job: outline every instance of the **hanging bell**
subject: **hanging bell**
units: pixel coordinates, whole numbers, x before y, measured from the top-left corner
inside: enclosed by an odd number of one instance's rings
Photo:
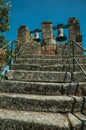
[[[64,34],[64,32],[63,28],[59,28],[58,33],[58,37],[55,39],[58,41],[63,41],[67,40],[67,38]]]
[[[42,41],[41,40],[39,37],[39,33],[36,31],[34,40],[38,42]]]

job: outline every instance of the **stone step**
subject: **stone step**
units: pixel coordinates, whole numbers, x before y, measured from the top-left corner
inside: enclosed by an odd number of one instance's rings
[[[85,74],[82,72],[73,72],[72,79],[74,82],[80,82],[81,81],[86,82],[86,71]]]
[[[6,75],[9,80],[14,80],[25,81],[29,81],[34,82],[32,81],[39,82],[57,82],[61,83],[62,81],[62,83],[67,82],[71,82],[71,73],[69,72],[62,72],[48,71],[34,71],[20,70],[11,70],[7,71]]]
[[[86,96],[86,82],[76,83],[54,83],[38,82],[29,82],[17,81],[5,80],[1,83],[3,84],[0,84],[0,92],[16,93],[28,94],[32,94],[47,95],[73,95],[82,96]]]
[[[80,112],[82,109],[82,111],[86,111],[86,99],[84,96],[85,100],[84,101],[83,97],[73,96],[53,96],[39,95],[23,94],[18,94],[14,93],[16,94],[10,93],[0,93],[0,108],[20,110],[34,111],[53,112],[63,112],[61,113],[68,112]]]
[[[72,130],[70,129],[75,130],[85,130],[86,129],[86,125],[85,120],[86,122],[86,117],[84,117],[84,124],[83,129],[82,128],[82,121],[80,120],[74,115],[70,113],[66,114],[56,113],[51,113],[39,112],[35,112],[29,111],[31,112],[23,111],[18,111],[10,110],[0,109],[0,129],[2,130],[3,127],[3,130]],[[80,118],[81,120],[83,116],[82,113]],[[80,115],[79,113],[78,116]]]
[[[73,64],[70,65],[68,64],[63,65],[59,64],[55,65],[51,65],[43,66],[35,64],[21,64],[23,63],[19,64],[15,64],[15,62],[12,66],[12,69],[15,70],[26,70],[39,71],[70,71],[68,70],[72,71],[73,69]],[[80,71],[80,67],[77,65],[75,65],[75,69],[76,71]],[[86,69],[86,65],[81,64],[81,66],[82,66],[85,71]]]
[[[47,59],[55,59],[67,57],[63,55],[65,54],[61,55],[60,54],[56,55],[50,55],[46,54],[48,55],[45,54],[43,55],[44,54],[40,55],[33,54],[35,55],[31,54],[26,53],[28,54],[26,55],[22,53],[23,54],[19,55],[19,58],[34,58]],[[78,58],[86,58],[86,55],[74,55]],[[70,58],[72,56],[67,56]],[[17,55],[17,57],[18,57],[18,56]]]
[[[86,130],[86,116],[84,114],[80,113],[72,113],[74,114],[68,113],[68,115],[67,115],[71,125],[71,130]]]
[[[72,65],[73,61],[72,59],[68,59],[67,61],[67,59],[65,60],[64,58],[50,59],[34,58],[16,58],[15,63],[20,64],[18,63],[27,64],[36,64],[44,66],[49,65],[54,65],[61,64],[65,64],[68,63],[66,64],[71,63]],[[77,59],[80,64],[86,64],[86,58],[79,58]]]
[[[40,55],[33,54],[35,55],[31,54],[26,53],[28,54],[26,55],[24,55],[23,53],[20,55],[16,57],[23,58],[34,58],[47,59],[58,59],[60,56],[62,59],[62,55],[42,55],[44,54]]]
[[[18,63],[27,64],[35,64],[43,66],[52,65],[63,64],[64,62],[64,60],[62,59],[47,59],[33,58],[34,59],[30,58],[16,58],[15,63],[20,64]]]

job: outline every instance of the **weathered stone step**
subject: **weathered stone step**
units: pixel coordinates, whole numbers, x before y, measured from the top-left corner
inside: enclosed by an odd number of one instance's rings
[[[85,74],[82,72],[73,72],[72,80],[75,82],[80,82],[81,81],[86,82],[86,74]],[[86,73],[86,72],[85,71],[85,73]]]
[[[42,66],[46,65],[44,66],[48,65],[52,65],[63,64],[64,62],[64,60],[62,59],[44,59],[36,58],[30,59],[32,58],[16,58],[16,59],[15,63],[20,64],[18,63],[29,64],[37,64]]]
[[[68,112],[78,112],[82,110],[82,104],[83,106],[83,111],[86,110],[86,98],[84,102],[82,97],[75,96],[71,97],[67,96],[50,96],[35,95],[25,94],[21,94],[5,93],[0,93],[0,108],[12,109],[19,110],[35,111],[51,112],[63,112],[61,113]]]
[[[69,115],[57,113],[51,113],[39,112],[35,112],[29,111],[31,112],[23,111],[18,111],[10,110],[0,109],[0,129],[2,130],[3,127],[3,130],[71,130],[69,129],[78,130],[85,130],[86,126],[86,123],[84,123],[84,125],[83,129],[81,129],[82,127],[82,123],[77,117],[70,113],[67,114]],[[83,116],[82,113],[80,118],[81,120]],[[85,119],[86,121],[86,117],[84,117]],[[79,113],[78,116],[80,115]]]
[[[86,116],[84,114],[80,113],[73,113],[75,114],[68,113],[68,118],[70,122],[71,128],[71,130],[86,130]]]
[[[15,63],[19,63],[17,64],[21,63],[26,64],[24,63],[29,64],[33,64],[44,65],[42,66],[46,65],[44,66],[48,65],[52,65],[63,64],[68,63],[66,64],[71,63],[73,63],[73,60],[72,59],[66,60],[68,59],[65,60],[64,58],[50,59],[34,58],[16,58]],[[78,58],[79,63],[82,64],[86,64],[86,58]]]
[[[26,53],[28,54],[26,55],[23,54],[23,52],[20,56],[19,54],[19,58],[34,58],[47,59],[58,59],[60,56],[62,59],[62,55],[39,55],[33,54],[35,55],[31,54]],[[17,55],[17,57],[18,57],[18,56]]]
[[[69,72],[62,72],[48,71],[34,71],[20,70],[9,70],[8,72],[7,70],[6,76],[7,76],[9,80],[13,80],[26,81],[30,81],[34,82],[32,81],[39,82],[60,82],[58,83],[64,82],[62,83],[67,82],[71,82],[71,73]]]
[[[86,82],[78,83],[54,83],[38,82],[28,82],[18,81],[4,80],[0,86],[0,92],[16,93],[32,94],[47,95],[71,95],[86,96]]]
[[[47,59],[55,59],[62,58],[66,57],[66,56],[58,54],[56,55],[44,55],[46,54],[42,55],[44,54],[40,55],[33,54],[35,55],[31,54],[26,53],[28,54],[26,55],[22,53],[22,54],[18,56],[21,58],[34,58]],[[74,55],[78,58],[86,58],[86,55]],[[72,56],[67,56],[70,58]]]
[[[21,64],[23,63],[19,64],[15,64],[15,62],[12,66],[12,69],[15,70],[26,70],[39,71],[70,71],[68,70],[72,71],[73,69],[73,64],[69,65],[70,64],[61,65],[63,64],[51,65],[43,66],[35,64]],[[80,67],[77,65],[75,65],[75,69],[76,71],[80,71]],[[82,66],[85,71],[86,69],[86,65],[81,64],[81,66]]]
[[[63,130],[61,129],[67,130],[71,130],[69,129],[76,130],[85,130],[86,128],[86,116],[82,115],[84,114],[78,113],[73,114],[69,113],[66,115],[67,114],[55,113],[51,113],[39,112],[35,112],[29,111],[31,112],[23,111],[18,111],[10,110],[0,109],[0,129],[2,130],[3,127],[3,130],[10,130],[8,129],[13,130],[33,130],[31,129],[36,130]]]

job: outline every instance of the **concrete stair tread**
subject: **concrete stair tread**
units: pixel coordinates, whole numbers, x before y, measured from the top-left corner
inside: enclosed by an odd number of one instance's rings
[[[37,95],[33,94],[35,95],[29,94],[25,94],[11,93],[0,93],[0,96],[4,96],[8,97],[19,98],[17,97],[22,98],[31,99],[35,100],[33,99],[38,100],[53,100],[60,101],[58,100],[66,101],[64,100],[68,101],[72,101],[73,103],[73,98],[70,96],[65,96],[67,95],[61,96],[53,95],[55,96],[51,95]],[[82,99],[82,97],[72,96],[79,99]]]
[[[32,82],[18,81],[12,80],[14,81],[10,80],[6,80],[2,81],[2,82],[0,86],[0,92],[3,92],[16,93],[36,94],[43,95],[65,95],[63,94],[68,95],[76,95],[83,96],[81,95],[85,96],[86,94],[86,82],[72,83],[55,83],[51,82],[53,83],[45,82]]]
[[[71,57],[70,59],[65,58],[61,58],[53,59],[55,58],[50,59],[49,57],[49,59],[35,58],[28,58],[24,57],[26,58],[16,58],[15,63],[22,63],[26,64],[24,63],[36,64],[45,65],[49,65],[60,64],[71,63],[72,65],[73,61]],[[86,66],[86,58],[77,58],[78,62],[81,64],[85,64]]]
[[[29,58],[25,57],[27,58],[23,57],[25,58],[21,57],[20,58],[16,58],[16,60],[32,60],[45,61],[50,61],[50,60],[54,61],[58,60],[56,61],[61,60],[63,60],[64,62],[64,57],[62,58],[63,57],[59,57],[55,59],[53,57],[51,58],[44,58],[46,59],[40,58],[33,58],[35,57],[31,58]],[[86,60],[86,56],[85,58],[79,57],[77,57],[77,60]],[[69,60],[73,60],[71,59],[69,58]]]
[[[11,69],[16,70],[30,70],[35,71],[33,70],[37,71],[41,71],[39,70],[44,71],[60,71],[58,72],[65,71],[72,71],[73,69],[73,64],[68,65],[70,64],[61,64],[47,65],[42,65],[38,64],[40,65],[36,64],[32,64],[24,63],[25,64],[21,63],[17,64],[18,63],[15,63],[13,64]],[[75,68],[77,72],[80,71],[81,71],[80,67],[76,65],[75,64]],[[86,69],[86,64],[81,64],[81,66],[82,66],[85,71]]]
[[[72,79],[74,82],[86,82],[86,75],[85,77],[84,73],[80,72],[73,72],[71,75],[71,72],[59,71],[61,72],[57,71],[36,71],[22,70],[9,70],[8,72],[7,70],[6,76],[7,76],[9,80],[13,80],[28,81],[33,81],[48,82],[60,82],[58,83],[67,82],[71,82]]]
[[[0,109],[0,127],[1,129],[3,125],[5,129],[6,128],[10,128],[10,129],[15,127],[16,129],[16,127],[20,128],[20,130],[27,128],[28,130],[32,130],[32,126],[33,126],[33,130],[40,130],[49,129],[49,128],[53,130],[59,129],[70,130],[71,128],[74,129],[81,129],[82,127],[82,119],[84,116],[84,122],[86,121],[86,116],[82,115],[84,114],[79,113],[75,113],[73,114],[69,113],[65,114],[57,113],[47,113],[43,112],[23,111],[14,110]],[[86,127],[86,123],[84,123],[84,129]],[[78,119],[79,116],[81,120]],[[77,117],[75,116],[76,114],[77,116]]]
[[[30,65],[35,66],[46,67],[48,66],[44,65],[43,66],[39,64],[35,64],[25,63],[15,63],[12,65],[25,65],[32,66]],[[65,65],[66,66],[70,65],[67,63],[68,64],[59,64],[49,65],[49,67],[52,67],[63,66]],[[85,66],[86,64],[81,64],[79,65]],[[70,64],[72,66],[74,64]]]
[[[73,130],[75,128],[79,130],[85,130],[86,129],[86,116],[85,115],[79,112],[78,113],[73,113],[73,114],[72,113],[68,113],[68,118],[70,122]],[[84,118],[84,121],[83,118]],[[76,127],[75,127],[76,126]]]
[[[83,97],[73,96],[58,96],[38,95],[24,94],[8,93],[0,93],[0,108],[6,108],[10,109],[23,110],[36,111],[51,112],[63,112],[61,113],[74,111],[76,112],[81,111],[83,102]],[[86,108],[86,105],[83,108],[83,112]],[[85,104],[86,100],[84,103],[85,105],[86,103]]]
[[[22,111],[18,111],[10,110],[0,109],[0,120],[5,120],[3,119],[8,120],[13,120],[21,122],[25,122],[29,124],[29,123],[45,125],[55,126],[58,127],[58,126],[61,127],[65,127],[67,128],[69,123],[66,116],[58,113],[53,114],[53,113],[38,112],[34,112],[30,111],[32,112]]]
[[[70,82],[66,83],[62,82],[64,83],[60,83],[56,82],[58,83],[55,83],[51,82],[53,83],[46,82],[42,82],[38,81],[34,82],[27,81],[29,82],[24,81],[12,80],[4,80],[0,81],[3,83],[4,82],[9,82],[14,83],[12,82],[16,83],[20,82],[18,83],[29,83],[34,84],[32,83],[41,84],[46,84],[44,83],[48,84],[52,85],[52,84],[56,85],[57,84],[86,84],[86,82],[71,82],[69,83]]]
[[[35,55],[31,54],[25,54],[27,55],[22,54],[18,57],[22,57],[20,58],[27,56],[25,57],[34,58],[41,58],[45,59],[46,58],[54,58],[55,59],[64,57],[64,55],[58,55],[60,54],[56,55],[50,55],[46,54],[48,55],[43,54],[45,55],[41,54],[43,55],[39,55],[33,54]],[[76,57],[82,58],[86,58],[86,55],[76,55]],[[69,57],[71,57],[70,55]]]
[[[48,82],[70,82],[71,80],[71,73],[69,72],[60,72],[56,71],[58,72],[52,71],[53,72],[49,71],[34,71],[20,70],[9,70],[8,72],[7,70],[6,76],[7,76],[9,80],[13,80],[26,81],[33,81]]]

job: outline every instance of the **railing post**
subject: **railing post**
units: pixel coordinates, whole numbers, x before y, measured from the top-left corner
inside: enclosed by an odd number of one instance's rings
[[[73,72],[75,72],[75,48],[74,44],[75,44],[73,40],[72,43],[72,54],[73,66]]]
[[[13,56],[13,49],[14,45],[12,44],[14,44],[12,40],[11,47],[11,56]]]

